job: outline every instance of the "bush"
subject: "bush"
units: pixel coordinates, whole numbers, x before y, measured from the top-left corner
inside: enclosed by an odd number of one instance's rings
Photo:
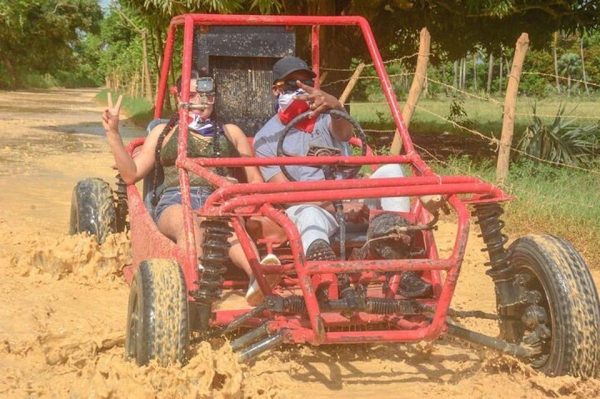
[[[536,104],[533,109],[532,123],[526,129],[516,148],[521,151],[534,157],[551,162],[577,166],[589,164],[599,152],[600,136],[600,122],[585,126],[575,125],[575,118],[565,119],[564,113],[566,106],[560,105],[552,124],[548,126],[536,113]]]

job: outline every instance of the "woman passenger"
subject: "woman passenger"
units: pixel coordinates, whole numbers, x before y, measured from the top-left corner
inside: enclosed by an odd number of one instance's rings
[[[166,123],[160,124],[153,128],[146,138],[140,152],[133,159],[128,153],[120,135],[118,126],[121,95],[114,106],[109,92],[108,107],[102,114],[103,126],[119,172],[125,183],[133,184],[147,176],[155,167],[162,167],[164,175],[160,196],[156,198],[153,217],[160,231],[181,246],[185,245],[185,235],[178,172],[175,162],[177,156],[178,112]],[[229,157],[233,156],[250,157],[254,156],[253,151],[243,131],[235,124],[226,124],[222,126],[222,135],[216,122],[210,119],[214,111],[215,96],[214,81],[209,77],[200,77],[197,71],[192,71],[189,101],[199,109],[189,110],[188,131],[188,157]],[[190,195],[193,209],[200,209],[213,190],[212,184],[190,172]],[[237,238],[233,237],[229,255],[233,263],[244,270],[253,282],[252,271]],[[262,177],[257,167],[244,167],[248,183],[263,182]],[[262,295],[255,282],[248,291],[246,298],[251,304],[261,300]],[[197,252],[201,255],[202,232],[197,222],[194,226]],[[177,83],[177,101],[181,104],[181,78]]]

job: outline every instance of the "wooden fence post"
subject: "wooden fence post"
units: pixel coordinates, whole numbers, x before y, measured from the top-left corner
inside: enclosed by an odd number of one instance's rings
[[[522,33],[517,42],[510,75],[507,76],[507,86],[505,99],[502,130],[496,172],[496,182],[501,185],[505,182],[508,172],[510,153],[514,131],[516,102],[518,93],[518,88],[522,71],[522,67],[529,43],[528,33]]]
[[[411,119],[425,83],[426,79],[428,62],[430,51],[430,45],[431,37],[426,27],[420,31],[420,43],[416,69],[407,100],[402,110],[402,114],[403,120],[407,128],[410,124]],[[396,155],[400,153],[402,147],[402,143],[399,132],[396,130],[390,150],[390,155]]]
[[[339,99],[340,102],[343,106],[347,100],[357,81],[365,66],[364,62],[363,63],[358,64],[354,72],[344,90]]]

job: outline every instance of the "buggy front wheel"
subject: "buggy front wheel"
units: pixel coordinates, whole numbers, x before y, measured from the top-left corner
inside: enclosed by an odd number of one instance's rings
[[[514,307],[512,314],[513,321],[506,324],[502,332],[503,338],[536,348],[539,353],[530,359],[532,366],[549,375],[570,375],[593,378],[600,374],[600,300],[590,272],[584,260],[571,244],[564,240],[550,235],[529,235],[516,240],[509,248],[510,262],[515,274],[515,282],[529,300]]]
[[[129,357],[134,358],[139,365],[145,365],[151,360],[156,360],[160,365],[164,366],[175,363],[186,363],[189,340],[189,319],[186,286],[182,271],[177,262],[165,259],[150,259],[142,262],[135,274],[130,290],[127,322],[126,341],[126,352]]]

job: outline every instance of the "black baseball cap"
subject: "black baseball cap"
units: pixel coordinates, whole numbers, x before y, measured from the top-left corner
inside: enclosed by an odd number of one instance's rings
[[[312,78],[316,78],[316,74],[310,69],[305,61],[297,57],[291,56],[286,56],[277,61],[273,66],[272,70],[273,74],[273,81],[274,83],[279,80],[281,80],[288,75],[294,72],[299,71],[305,71],[309,73]]]

